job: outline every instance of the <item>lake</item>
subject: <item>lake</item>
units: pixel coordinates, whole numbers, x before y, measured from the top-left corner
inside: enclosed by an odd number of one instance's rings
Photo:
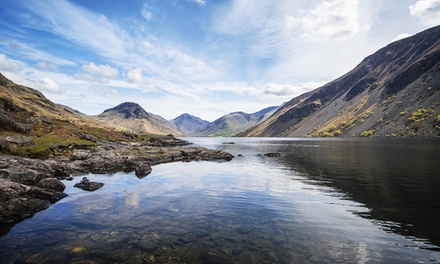
[[[184,138],[198,146],[225,150],[236,156],[231,162],[181,162],[157,165],[147,177],[139,179],[134,174],[118,173],[110,175],[87,175],[90,180],[104,182],[104,187],[94,192],[86,192],[72,186],[83,177],[77,177],[71,182],[65,180],[67,197],[47,209],[17,224],[6,234],[0,238],[0,263],[7,263],[190,263],[440,263],[440,139],[354,139],[218,138]],[[264,153],[281,153],[280,157],[267,157]]]

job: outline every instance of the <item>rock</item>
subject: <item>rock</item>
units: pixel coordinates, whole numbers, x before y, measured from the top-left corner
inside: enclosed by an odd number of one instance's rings
[[[29,185],[35,185],[45,177],[40,174],[38,174],[34,171],[30,170],[26,171],[18,172],[10,172],[8,178],[8,180],[15,182],[24,184]]]
[[[46,179],[42,179],[36,186],[47,189],[49,189],[57,191],[62,192],[65,190],[66,186],[59,180],[55,178],[44,178]]]
[[[0,127],[1,127],[6,130],[10,130],[24,134],[26,134],[32,129],[33,125],[31,124],[24,124],[18,121],[14,118],[13,117],[6,114],[2,111],[0,111]]]
[[[52,120],[49,118],[45,116],[41,116],[39,117],[40,121],[41,121],[47,124],[52,124]]]
[[[32,215],[36,212],[45,209],[49,206],[50,202],[54,202],[59,200],[66,196],[66,194],[52,190],[21,184],[4,179],[0,179],[0,223],[10,223],[19,221]]]
[[[90,151],[86,150],[78,149],[74,149],[74,150],[71,155],[70,158],[71,161],[80,160],[87,160],[91,155]]]
[[[18,136],[9,136],[4,139],[8,142],[7,143],[15,145],[20,147],[21,146],[34,146],[35,144],[35,142],[33,138],[32,137]]]
[[[265,153],[264,156],[271,157],[278,157],[282,155],[279,153]]]
[[[3,138],[0,138],[0,151],[6,150],[7,145],[7,141]]]
[[[81,181],[81,182],[75,184],[74,187],[80,188],[83,190],[90,191],[94,191],[100,188],[104,185],[104,183],[96,182],[92,182],[87,179],[87,177],[83,177],[83,178]]]
[[[143,164],[136,167],[135,171],[135,175],[140,178],[142,178],[146,176],[151,173],[152,169],[150,165],[148,164]]]
[[[200,153],[200,156],[202,160],[220,160],[222,159],[228,161],[232,160],[234,157],[233,155],[227,152],[220,150],[212,150],[206,149]]]
[[[89,134],[83,134],[82,136],[81,134],[81,139],[88,140],[88,141],[97,142],[98,138],[96,136]]]

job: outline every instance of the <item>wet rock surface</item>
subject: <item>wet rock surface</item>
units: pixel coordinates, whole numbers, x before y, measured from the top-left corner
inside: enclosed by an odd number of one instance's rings
[[[80,182],[75,184],[74,187],[81,188],[82,190],[89,191],[94,191],[104,186],[104,183],[89,181],[87,177],[83,177],[83,178]]]
[[[60,180],[67,179],[72,180],[71,176],[85,175],[89,173],[104,174],[122,171],[127,172],[135,172],[137,177],[142,178],[148,175],[152,170],[151,166],[163,163],[179,161],[212,160],[231,160],[234,156],[222,150],[213,150],[201,147],[180,147],[189,142],[178,139],[162,142],[111,142],[98,140],[96,147],[88,149],[72,149],[70,156],[59,156],[46,160],[32,159],[13,156],[0,156],[0,224],[20,221],[36,212],[47,208],[51,202],[55,202],[67,195],[63,193],[65,186]],[[103,187],[104,183],[92,182],[84,180],[74,185],[86,191],[93,191]],[[171,145],[179,146],[175,148],[167,147]]]

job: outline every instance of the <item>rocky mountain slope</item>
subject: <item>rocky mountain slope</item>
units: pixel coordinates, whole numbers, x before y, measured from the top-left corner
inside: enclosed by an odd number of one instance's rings
[[[145,111],[141,106],[136,103],[129,102],[125,102],[113,108],[105,110],[104,112],[96,116],[97,120],[111,125],[118,130],[128,130],[136,132],[152,134],[163,135],[172,134],[176,136],[184,135],[171,125],[168,121],[161,117]]]
[[[440,25],[405,39],[392,43],[366,58],[354,69],[341,77],[315,90],[294,98],[279,109],[269,118],[260,124],[239,135],[242,136],[282,136],[286,137],[305,136],[440,136]]]
[[[81,146],[85,147],[93,145],[98,138],[107,139],[120,140],[124,139],[124,135],[96,122],[92,119],[84,115],[79,115],[72,111],[54,103],[49,100],[40,92],[30,88],[16,84],[0,74],[0,152],[22,156],[43,158],[47,158],[62,152],[66,151],[75,146]]]
[[[234,112],[226,115],[216,120],[208,125],[202,130],[195,135],[200,136],[233,136],[263,121],[276,111],[277,107],[269,107],[255,113],[249,114],[242,112]]]
[[[178,131],[187,136],[193,135],[194,134],[200,131],[210,123],[209,121],[203,120],[201,118],[185,113],[171,120],[168,121],[175,126]]]

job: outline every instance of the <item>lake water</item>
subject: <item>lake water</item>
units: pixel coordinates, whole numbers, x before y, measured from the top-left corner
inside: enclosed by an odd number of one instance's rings
[[[77,176],[72,182],[66,181],[68,197],[32,217],[17,224],[0,239],[0,263],[7,263],[219,263],[440,263],[440,141],[436,139],[291,139],[264,138],[186,138],[196,145],[229,151],[237,157],[229,162],[179,162],[154,166],[152,174],[139,180],[134,174],[117,173],[112,175],[87,175],[90,180],[105,182],[104,187],[94,192],[85,192],[72,186],[82,178]],[[262,154],[270,152],[282,153],[281,157],[267,157]]]

